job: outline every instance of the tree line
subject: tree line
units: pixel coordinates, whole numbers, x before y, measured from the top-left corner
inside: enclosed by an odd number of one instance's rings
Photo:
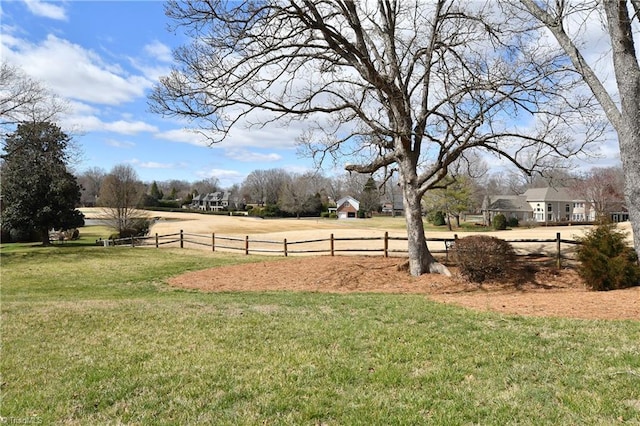
[[[5,135],[0,170],[2,178],[2,219],[3,241],[38,239],[48,245],[51,229],[64,230],[82,226],[83,219],[76,206],[103,206],[109,222],[121,237],[137,234],[147,229],[148,221],[137,209],[159,207],[188,208],[195,195],[221,191],[230,192],[230,210],[254,207],[254,214],[265,216],[319,216],[341,198],[348,195],[358,199],[365,215],[381,210],[382,201],[393,206],[403,202],[399,182],[392,176],[347,173],[329,178],[317,172],[291,173],[281,169],[254,170],[240,183],[223,189],[215,177],[192,182],[181,180],[142,182],[131,165],[121,164],[108,171],[98,168],[90,168],[76,176],[69,169],[71,138],[55,124],[46,120],[18,123],[15,131]],[[459,223],[461,214],[478,211],[485,195],[522,193],[528,188],[552,185],[571,187],[602,215],[612,202],[618,202],[624,198],[621,190],[624,177],[621,167],[595,168],[581,175],[571,174],[561,167],[533,177],[515,170],[509,173],[489,174],[486,166],[477,159],[473,172],[468,168],[456,174],[449,174],[440,187],[426,193],[421,200],[425,213],[441,212]]]
[[[265,216],[319,216],[343,197],[348,195],[360,200],[360,209],[366,215],[382,211],[382,201],[394,206],[403,201],[399,183],[391,177],[347,173],[331,178],[317,172],[291,173],[281,169],[254,170],[239,184],[223,189],[215,177],[192,182],[181,180],[142,182],[131,165],[121,164],[107,172],[99,168],[90,168],[75,177],[68,168],[70,138],[55,123],[39,122],[19,124],[15,132],[8,134],[5,140],[1,169],[3,194],[2,203],[2,224],[5,241],[38,238],[46,245],[49,241],[49,231],[53,229],[65,230],[83,225],[82,215],[74,208],[81,206],[103,206],[109,222],[121,237],[135,235],[147,229],[148,221],[137,209],[161,207],[179,208],[189,207],[195,195],[221,191],[230,192],[229,210],[243,210],[250,206],[254,214]],[[563,169],[552,170],[533,178],[516,171],[497,175],[487,173],[487,168],[475,164],[476,175],[465,173],[449,175],[441,187],[426,193],[421,201],[426,214],[440,213],[447,215],[450,228],[453,217],[459,227],[461,214],[478,212],[484,196],[500,194],[520,195],[529,188],[553,185],[573,188],[577,195],[586,200],[602,215],[610,205],[623,199],[622,186],[624,175],[620,167],[594,168],[583,174],[573,174]]]
[[[110,194],[102,189],[104,182],[112,182],[116,176],[131,175],[136,189],[133,206],[151,208],[158,207],[177,208],[188,207],[196,195],[222,191],[230,193],[228,210],[244,210],[249,206],[264,215],[295,216],[319,216],[343,197],[350,196],[360,201],[361,210],[367,214],[381,212],[384,203],[402,207],[402,194],[396,179],[384,180],[382,175],[368,175],[344,173],[337,176],[327,176],[318,172],[294,173],[278,168],[251,171],[241,183],[226,187],[221,186],[218,179],[213,177],[192,182],[185,180],[173,180],[141,182],[132,166],[122,164],[115,167],[109,172],[99,168],[90,168],[77,176],[82,191],[81,202],[82,206],[104,206],[112,203]],[[596,167],[580,172],[573,172],[564,167],[548,170],[543,174],[530,176],[515,169],[489,174],[487,166],[476,165],[476,173],[449,174],[442,188],[428,192],[422,199],[424,214],[442,212],[459,225],[461,216],[480,212],[485,197],[499,195],[522,195],[527,189],[551,186],[571,188],[578,198],[588,201],[600,216],[615,203],[623,203],[624,195],[622,191],[624,176],[621,166]]]

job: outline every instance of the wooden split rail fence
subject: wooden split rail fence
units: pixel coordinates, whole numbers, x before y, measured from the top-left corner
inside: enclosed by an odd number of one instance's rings
[[[213,233],[208,235],[187,233],[182,230],[178,233],[140,237],[134,237],[112,240],[102,240],[104,245],[151,246],[158,247],[171,244],[183,248],[187,244],[210,247],[213,252],[218,249],[244,252],[244,255],[264,253],[288,256],[292,254],[329,254],[334,257],[338,253],[353,253],[357,254],[374,253],[381,253],[385,258],[393,254],[405,254],[409,251],[405,248],[391,247],[391,243],[395,241],[407,241],[408,237],[394,237],[385,232],[383,236],[373,237],[335,237],[333,233],[327,238],[293,241],[285,239],[279,241],[258,239],[247,236],[243,238],[217,235]],[[517,250],[522,254],[542,253],[551,256],[555,256],[558,266],[560,266],[562,257],[562,244],[576,245],[580,243],[574,240],[561,239],[561,234],[557,233],[555,239],[504,239],[510,244],[528,244],[528,248]],[[430,247],[430,252],[448,255],[453,244],[459,237],[455,233],[453,238],[427,238],[427,243],[433,243],[440,248]],[[371,241],[382,241],[378,247],[372,247]],[[531,244],[541,244],[532,250]],[[298,248],[305,245],[306,249]],[[357,244],[361,242],[366,244]]]

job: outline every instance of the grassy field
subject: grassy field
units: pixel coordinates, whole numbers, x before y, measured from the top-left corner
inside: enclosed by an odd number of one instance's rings
[[[41,424],[249,424],[448,424],[640,424],[640,321],[591,321],[531,318],[476,312],[432,302],[421,296],[368,294],[340,295],[284,292],[207,294],[171,289],[164,280],[182,272],[259,259],[197,250],[162,250],[84,246],[103,231],[94,229],[82,242],[47,248],[5,244],[0,252],[2,271],[2,328],[1,385],[3,422]]]

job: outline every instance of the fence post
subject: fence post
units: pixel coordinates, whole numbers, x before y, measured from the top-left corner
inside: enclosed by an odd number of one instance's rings
[[[155,233],[155,247],[158,248],[159,248],[159,240],[158,233]]]
[[[389,232],[385,231],[384,238],[384,256],[385,258],[388,257],[388,233]]]
[[[287,244],[287,240],[288,239],[284,238],[284,256],[287,257],[288,255]]]
[[[334,236],[333,232],[330,236],[330,250],[331,256],[334,256]]]
[[[134,244],[134,236],[131,236],[131,247],[132,247],[136,246]]]
[[[245,255],[248,255],[249,253],[249,235],[245,236]]]
[[[184,239],[183,230],[180,230],[180,248],[184,248]]]
[[[556,246],[557,252],[556,265],[558,269],[561,269],[561,234],[558,232],[556,235]]]
[[[212,251],[215,251],[215,233],[212,233]]]

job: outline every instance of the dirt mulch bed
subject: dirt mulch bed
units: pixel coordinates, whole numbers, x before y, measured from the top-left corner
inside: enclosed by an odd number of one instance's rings
[[[586,290],[584,283],[573,268],[566,268],[558,271],[548,259],[525,259],[518,261],[512,278],[507,282],[486,282],[481,285],[467,282],[452,267],[453,277],[430,274],[412,278],[401,266],[406,259],[394,258],[345,256],[338,257],[322,256],[318,257],[307,257],[223,267],[187,273],[171,279],[170,284],[177,287],[213,292],[230,291],[276,291],[280,290],[343,293],[365,292],[426,294],[432,300],[459,305],[474,309],[487,310],[519,315],[592,319],[625,319],[640,320],[640,287],[606,292],[594,292]]]

